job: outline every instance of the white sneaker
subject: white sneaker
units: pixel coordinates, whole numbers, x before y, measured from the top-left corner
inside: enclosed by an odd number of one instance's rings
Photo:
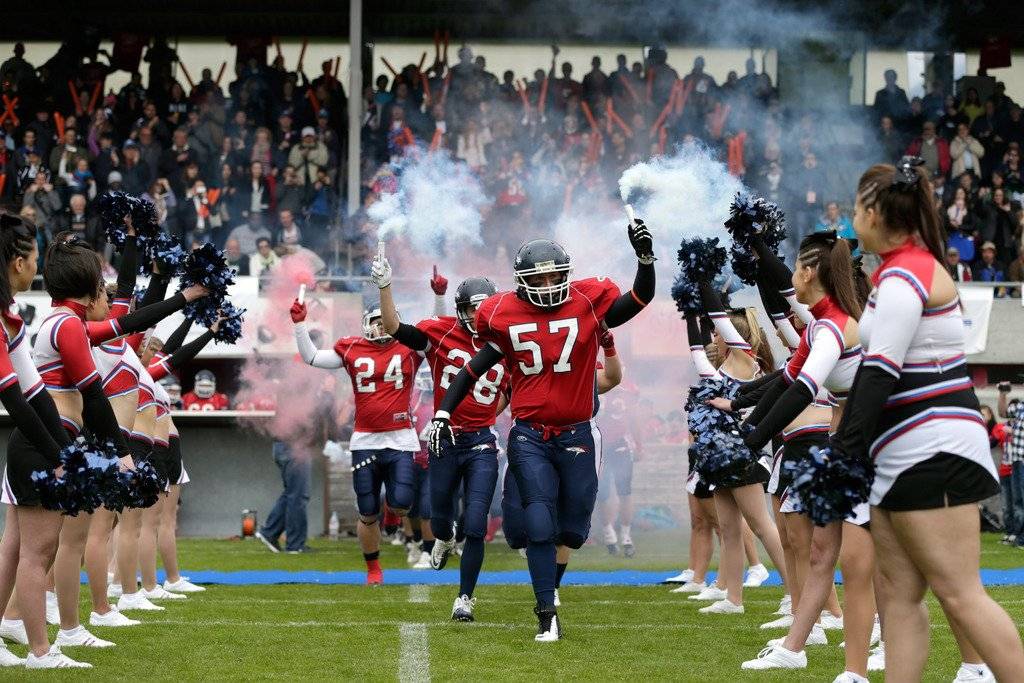
[[[554,592],[553,604],[556,608],[561,606],[560,598],[559,589],[556,588]]]
[[[827,630],[843,630],[843,616],[835,616],[826,610],[821,613],[819,621],[821,627]]]
[[[430,569],[432,565],[431,564],[431,554],[424,551],[421,551],[418,556],[418,559],[412,567],[414,569]]]
[[[156,605],[148,600],[141,590],[134,593],[123,594],[118,601],[117,607],[119,611],[123,612],[129,610],[165,611],[164,607]]]
[[[871,650],[869,654],[867,666],[869,672],[885,671],[885,651],[884,642],[879,642],[878,646]]]
[[[838,675],[833,681],[833,683],[869,683],[869,679],[853,672],[845,671]]]
[[[996,683],[996,679],[989,668],[986,664],[962,663],[955,678],[953,679],[953,683]]]
[[[60,625],[60,620],[59,611],[56,593],[51,591],[46,591],[46,620],[49,625]]]
[[[473,610],[476,602],[475,598],[471,598],[466,595],[460,595],[455,599],[452,610],[451,618],[456,621],[465,622],[470,622],[474,621]]]
[[[99,638],[90,633],[84,626],[80,625],[77,627],[68,631],[62,630],[58,630],[54,644],[61,647],[72,646],[76,646],[102,648],[113,647],[115,643],[105,640]]]
[[[705,582],[698,582],[689,581],[671,590],[670,593],[699,593],[705,590],[707,586]]]
[[[816,645],[827,645],[827,637],[824,631],[819,624],[814,624],[810,633],[806,641],[805,646]],[[785,637],[768,640],[767,646],[782,646],[785,641]]]
[[[185,577],[181,577],[178,581],[172,582],[165,580],[162,587],[169,592],[184,593],[194,593],[206,591],[206,588],[192,583]]]
[[[678,575],[665,579],[663,583],[677,583],[684,584],[692,581],[695,572],[691,569],[685,569]]]
[[[750,567],[743,583],[743,587],[760,587],[769,577],[769,573],[766,567],[762,564],[758,564]]]
[[[183,594],[170,592],[166,590],[159,585],[157,585],[151,590],[142,589],[142,593],[148,600],[162,600],[171,599],[178,600],[187,599],[187,596]]]
[[[869,647],[876,645],[880,642],[881,634],[880,621],[877,615],[876,615],[869,641]],[[845,640],[839,644],[839,648],[845,648]]]
[[[22,645],[26,645],[29,643],[26,630],[22,620],[1,619],[0,622],[0,638]]]
[[[92,664],[85,662],[79,662],[68,657],[62,654],[60,647],[54,644],[44,656],[36,657],[33,653],[29,652],[26,658],[25,665],[27,669],[81,668],[93,668]]]
[[[398,530],[393,536],[390,541],[390,545],[395,546],[401,546],[405,544],[404,536],[401,530]]]
[[[410,542],[411,543],[406,544],[407,556],[406,558],[409,565],[414,565],[420,560],[421,550],[418,544]]]
[[[788,615],[792,615],[792,600],[791,595],[785,593],[780,601],[779,608],[773,614],[783,616]]]
[[[792,626],[794,619],[792,615],[787,615],[760,625],[760,628],[765,630],[772,629],[788,629]]]
[[[6,645],[0,642],[0,667],[4,667],[25,666],[25,660],[17,656],[8,649]]]
[[[763,649],[755,659],[746,661],[741,664],[741,669],[750,670],[789,669],[803,669],[807,667],[807,657],[804,651],[792,652],[780,646],[770,646]]]
[[[605,545],[616,545],[618,541],[617,535],[614,526],[610,525],[605,525],[604,530],[604,541]]]
[[[745,610],[743,605],[736,605],[726,599],[722,599],[707,606],[699,609],[699,613],[710,614],[743,614]]]
[[[94,611],[90,613],[89,623],[91,626],[112,627],[123,627],[139,625],[140,621],[131,619],[122,614],[117,608],[112,606],[111,610],[102,615]]]
[[[698,594],[688,596],[688,600],[707,601],[714,601],[725,600],[728,592],[713,585],[710,585],[701,590]]]
[[[444,568],[447,562],[449,556],[454,549],[456,544],[454,532],[452,538],[446,541],[437,538],[431,553],[431,567],[436,570],[440,570]]]
[[[108,599],[113,599],[120,598],[123,593],[123,589],[121,583],[108,583],[107,594]]]

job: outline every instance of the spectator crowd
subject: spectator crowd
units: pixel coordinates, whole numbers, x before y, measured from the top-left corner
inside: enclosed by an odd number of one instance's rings
[[[492,249],[515,249],[524,225],[613,198],[622,171],[639,161],[695,141],[708,146],[745,184],[784,207],[795,235],[832,228],[851,237],[852,183],[836,181],[829,171],[840,151],[812,110],[782,105],[770,77],[748,59],[743,76],[731,71],[719,84],[699,56],[683,76],[669,64],[667,50],[652,47],[645,62],[630,62],[622,54],[608,71],[597,56],[581,78],[553,46],[550,64],[528,76],[489,73],[485,57],[461,46],[452,65],[438,43],[434,63],[395,68],[350,100],[338,77],[339,62],[326,61],[315,78],[308,78],[301,64],[289,72],[280,54],[268,63],[268,40],[240,40],[233,79],[224,88],[207,68],[195,84],[165,41],[117,43],[113,52],[66,46],[39,68],[26,62],[21,44],[0,67],[4,111],[0,123],[0,200],[41,225],[41,247],[60,230],[74,230],[101,251],[105,246],[95,209],[96,196],[117,188],[153,200],[165,229],[187,246],[215,242],[244,276],[268,273],[287,253],[307,252],[323,276],[364,276],[376,228],[367,210],[386,193],[395,192],[404,163],[427,151],[445,149],[475,172],[489,197],[483,240]],[[1024,133],[1021,110],[998,83],[983,101],[974,87],[954,96],[951,84],[935,82],[926,97],[909,99],[890,70],[871,107],[858,112],[870,134],[866,160],[890,163],[905,153],[920,156],[932,175],[948,234],[947,266],[957,280],[1024,281],[1021,151]],[[359,207],[350,217],[344,199],[347,107],[360,106],[362,159]],[[131,72],[131,81],[117,92],[104,90],[107,75],[118,68]],[[996,294],[1019,294],[1019,288],[1004,288]]]

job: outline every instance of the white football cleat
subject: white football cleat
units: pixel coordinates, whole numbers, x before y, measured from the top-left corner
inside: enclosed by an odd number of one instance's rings
[[[769,577],[769,572],[763,564],[758,564],[750,567],[743,583],[743,587],[760,587]]]
[[[60,647],[55,644],[49,650],[46,654],[40,657],[36,657],[33,653],[29,652],[26,658],[25,665],[27,669],[82,668],[93,668],[92,664],[85,662],[79,662],[68,657],[62,654]]]
[[[119,611],[123,612],[129,610],[165,611],[164,607],[156,605],[148,600],[141,590],[136,592],[123,594],[118,601],[117,607]]]
[[[689,600],[704,601],[717,601],[727,599],[727,591],[721,589],[714,585],[710,585],[705,587],[699,594],[687,596]]]
[[[836,616],[825,610],[820,613],[819,623],[821,627],[827,630],[843,630],[843,616]]]
[[[707,606],[699,609],[699,612],[705,614],[743,614],[745,610],[744,605],[736,605],[726,599],[722,599]]]
[[[705,582],[697,582],[689,581],[671,590],[670,593],[701,593],[707,586]]]
[[[692,581],[695,572],[691,569],[685,569],[680,574],[668,578],[664,580],[664,583],[677,583],[684,584]]]
[[[853,672],[845,671],[838,675],[833,681],[833,683],[869,683],[869,679]]]
[[[405,544],[403,533],[400,528],[392,537],[390,541],[390,545],[395,546],[401,546]]]
[[[561,639],[561,633],[560,620],[555,609],[553,608],[542,610],[535,607],[534,611],[538,618],[538,631],[535,637],[535,642],[555,642]]]
[[[46,591],[46,620],[49,625],[60,625],[60,620],[59,611],[56,593],[51,591]]]
[[[142,589],[141,593],[149,600],[165,600],[169,599],[178,600],[187,599],[187,596],[181,593],[175,593],[167,591],[159,585],[156,585],[152,590]]]
[[[454,549],[456,544],[455,536],[453,531],[452,539],[446,540],[436,539],[431,554],[431,567],[436,570],[440,570],[444,568],[450,555]]]
[[[973,663],[962,663],[955,678],[953,679],[953,683],[996,683],[996,679],[987,665],[983,663],[979,664]]]
[[[90,614],[89,623],[91,626],[114,627],[123,627],[139,625],[141,622],[137,620],[131,619],[122,614],[115,606],[112,606],[109,612],[101,615],[94,611]]]
[[[414,569],[428,569],[432,568],[431,559],[431,554],[424,551],[421,551],[416,562],[412,567]]]
[[[557,587],[554,591],[553,603],[555,607],[560,607],[561,605],[559,590]]]
[[[194,593],[207,591],[205,587],[197,585],[191,582],[186,577],[182,577],[174,582],[164,581],[163,586],[164,589],[170,592],[183,593]]]
[[[101,648],[114,647],[115,643],[101,639],[91,634],[84,626],[80,625],[77,627],[68,631],[62,630],[58,630],[55,640],[54,645],[61,647],[75,646]]]
[[[792,615],[787,615],[760,625],[760,629],[789,629],[792,625],[794,619]]]
[[[22,645],[27,645],[29,641],[23,621],[21,620],[2,619],[0,622],[0,638]]]
[[[0,667],[6,667],[25,666],[25,660],[12,653],[2,641],[0,641]]]
[[[470,622],[474,621],[474,617],[473,612],[476,600],[475,598],[471,598],[466,595],[460,595],[455,599],[452,610],[451,618],[456,621],[465,622]]]
[[[409,565],[413,565],[417,563],[421,555],[421,550],[418,544],[412,543],[406,544],[407,556],[406,558]]]
[[[807,668],[807,657],[804,651],[792,652],[780,646],[769,646],[760,651],[756,659],[746,661],[741,664],[741,670],[802,669]]]
[[[870,651],[868,661],[867,668],[869,672],[885,671],[885,652],[884,641],[881,641],[874,649]]]
[[[773,613],[776,615],[783,616],[788,615],[792,615],[792,599],[790,594],[784,594],[780,601],[779,608]]]

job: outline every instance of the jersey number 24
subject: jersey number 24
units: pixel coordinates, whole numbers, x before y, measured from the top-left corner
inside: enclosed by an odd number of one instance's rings
[[[369,357],[359,357],[354,361],[353,366],[357,371],[355,378],[356,390],[360,393],[373,393],[376,389],[376,382],[369,379],[374,376],[376,368],[374,359]],[[393,384],[395,390],[401,390],[404,385],[404,376],[402,368],[402,360],[400,355],[393,355],[388,363],[386,370],[382,378],[384,382]]]
[[[527,376],[539,374],[543,368],[543,359],[540,345],[537,341],[521,339],[522,334],[538,332],[538,323],[523,323],[509,326],[508,330],[513,349],[518,352],[528,352],[531,356],[529,365],[520,359],[518,365],[522,373]],[[558,360],[553,364],[552,369],[554,373],[566,373],[572,370],[569,359],[578,336],[578,320],[574,318],[547,321],[547,332],[553,336],[559,336],[560,330],[565,330],[566,334]]]

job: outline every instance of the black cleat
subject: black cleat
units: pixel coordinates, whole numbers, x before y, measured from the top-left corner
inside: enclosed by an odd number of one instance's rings
[[[607,550],[610,555],[615,556],[618,552],[618,548],[617,544],[611,543],[606,545]]]
[[[552,606],[542,608],[538,606],[533,609],[538,618],[538,632],[535,638],[535,642],[554,642],[561,639],[561,625],[556,609]]]
[[[631,558],[635,557],[636,553],[635,548],[633,544],[629,543],[623,545],[623,553],[626,558]]]

